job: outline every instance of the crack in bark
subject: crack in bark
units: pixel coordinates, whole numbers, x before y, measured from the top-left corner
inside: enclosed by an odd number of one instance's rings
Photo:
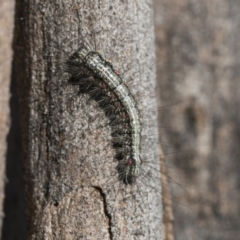
[[[99,193],[102,198],[103,202],[103,206],[104,212],[106,216],[109,220],[109,226],[108,230],[110,238],[110,240],[114,239],[113,238],[113,235],[111,227],[112,225],[112,218],[110,214],[107,209],[107,207],[106,194],[103,192],[101,187],[97,186],[92,186],[95,190],[99,192]]]

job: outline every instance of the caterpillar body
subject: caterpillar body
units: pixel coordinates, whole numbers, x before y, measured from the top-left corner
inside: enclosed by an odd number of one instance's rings
[[[116,158],[119,160],[117,167],[119,174],[119,178],[126,184],[130,184],[134,182],[136,177],[138,177],[141,172],[140,143],[141,135],[141,130],[140,117],[134,97],[132,96],[128,87],[123,82],[120,76],[114,70],[112,65],[101,56],[98,52],[92,51],[86,46],[82,45],[73,55],[70,60],[67,61],[67,71],[72,74],[71,81],[74,84],[78,84],[84,88],[93,88],[91,93],[100,104],[108,115],[112,116],[111,123],[113,130],[113,139],[115,139],[114,144],[117,150]]]

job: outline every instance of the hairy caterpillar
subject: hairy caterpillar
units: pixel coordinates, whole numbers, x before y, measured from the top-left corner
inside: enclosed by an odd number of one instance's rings
[[[140,143],[141,135],[141,126],[139,113],[134,99],[131,95],[130,91],[121,78],[114,72],[111,64],[105,60],[103,58],[98,52],[94,52],[85,46],[84,45],[78,49],[69,61],[67,61],[68,68],[68,72],[72,74],[71,81],[74,84],[78,84],[85,89],[90,89],[90,94],[95,97],[106,113],[111,119],[111,124],[113,128],[113,138],[115,139],[114,144],[117,150],[117,158],[119,161],[117,168],[119,172],[119,178],[126,184],[130,184],[135,181],[135,178],[139,176],[141,172]]]

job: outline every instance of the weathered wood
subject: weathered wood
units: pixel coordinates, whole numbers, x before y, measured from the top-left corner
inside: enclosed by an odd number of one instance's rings
[[[141,94],[147,95],[139,104],[141,109],[156,101],[153,96],[155,89],[155,68],[150,66],[155,66],[152,9],[151,0],[132,1],[64,1],[41,2],[30,0],[25,2],[19,1],[17,6],[19,23],[16,30],[16,41],[19,89],[21,105],[22,125],[24,140],[24,170],[28,235],[28,239],[161,239],[161,208],[160,185],[153,177],[139,181],[133,188],[127,188],[119,181],[114,160],[114,151],[111,140],[111,130],[108,124],[108,120],[96,102],[92,101],[88,95],[80,94],[78,86],[71,86],[68,82],[69,77],[64,71],[62,62],[66,61],[77,49],[79,45],[79,39],[90,42],[95,50],[100,51],[113,63],[115,69],[122,71],[127,68],[131,68],[125,75],[126,80],[134,77],[133,83],[135,87],[129,85],[135,96],[139,87]],[[145,150],[149,156],[155,156],[148,160],[157,163],[157,134],[151,137],[153,142],[146,142]],[[156,112],[148,115],[143,121],[147,121],[149,128],[144,129],[144,133],[149,132],[157,133]],[[157,175],[159,181],[159,174],[154,171],[153,176]],[[144,73],[139,75],[139,69]]]
[[[0,2],[0,12],[1,10],[0,19],[0,117],[0,177],[0,238],[1,236],[2,223],[4,215],[3,210],[4,190],[6,177],[5,176],[5,165],[7,144],[7,136],[9,125],[9,90],[11,74],[11,68],[12,52],[11,45],[12,41],[13,21],[14,5],[13,1],[4,0]]]
[[[239,23],[240,1],[236,0],[221,0],[217,1],[195,0],[172,0],[168,1],[155,1],[155,17],[158,51],[158,74],[161,85],[161,94],[162,106],[177,103],[163,114],[166,118],[160,124],[169,126],[169,130],[165,131],[168,144],[173,148],[169,151],[177,153],[165,156],[177,170],[170,173],[173,179],[187,186],[187,192],[178,187],[174,187],[173,195],[175,226],[175,235],[177,240],[196,239],[222,239],[235,240],[240,234],[240,217],[239,166],[240,160],[239,148],[240,137],[239,130],[240,117],[239,113],[240,97],[239,61],[240,57],[239,43],[240,39]]]
[[[161,176],[162,194],[163,214],[163,239],[166,240],[174,240],[174,219],[172,205],[172,196],[170,187],[169,182],[169,176],[163,151],[161,147],[160,148],[160,156],[161,172]]]

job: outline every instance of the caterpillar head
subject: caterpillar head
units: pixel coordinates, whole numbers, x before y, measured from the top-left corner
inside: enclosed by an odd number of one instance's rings
[[[137,158],[139,159],[133,157],[129,157],[124,161],[122,161],[118,163],[117,168],[119,175],[120,180],[122,180],[125,185],[126,183],[126,185],[134,183],[136,179],[141,173],[141,161],[139,157]]]

